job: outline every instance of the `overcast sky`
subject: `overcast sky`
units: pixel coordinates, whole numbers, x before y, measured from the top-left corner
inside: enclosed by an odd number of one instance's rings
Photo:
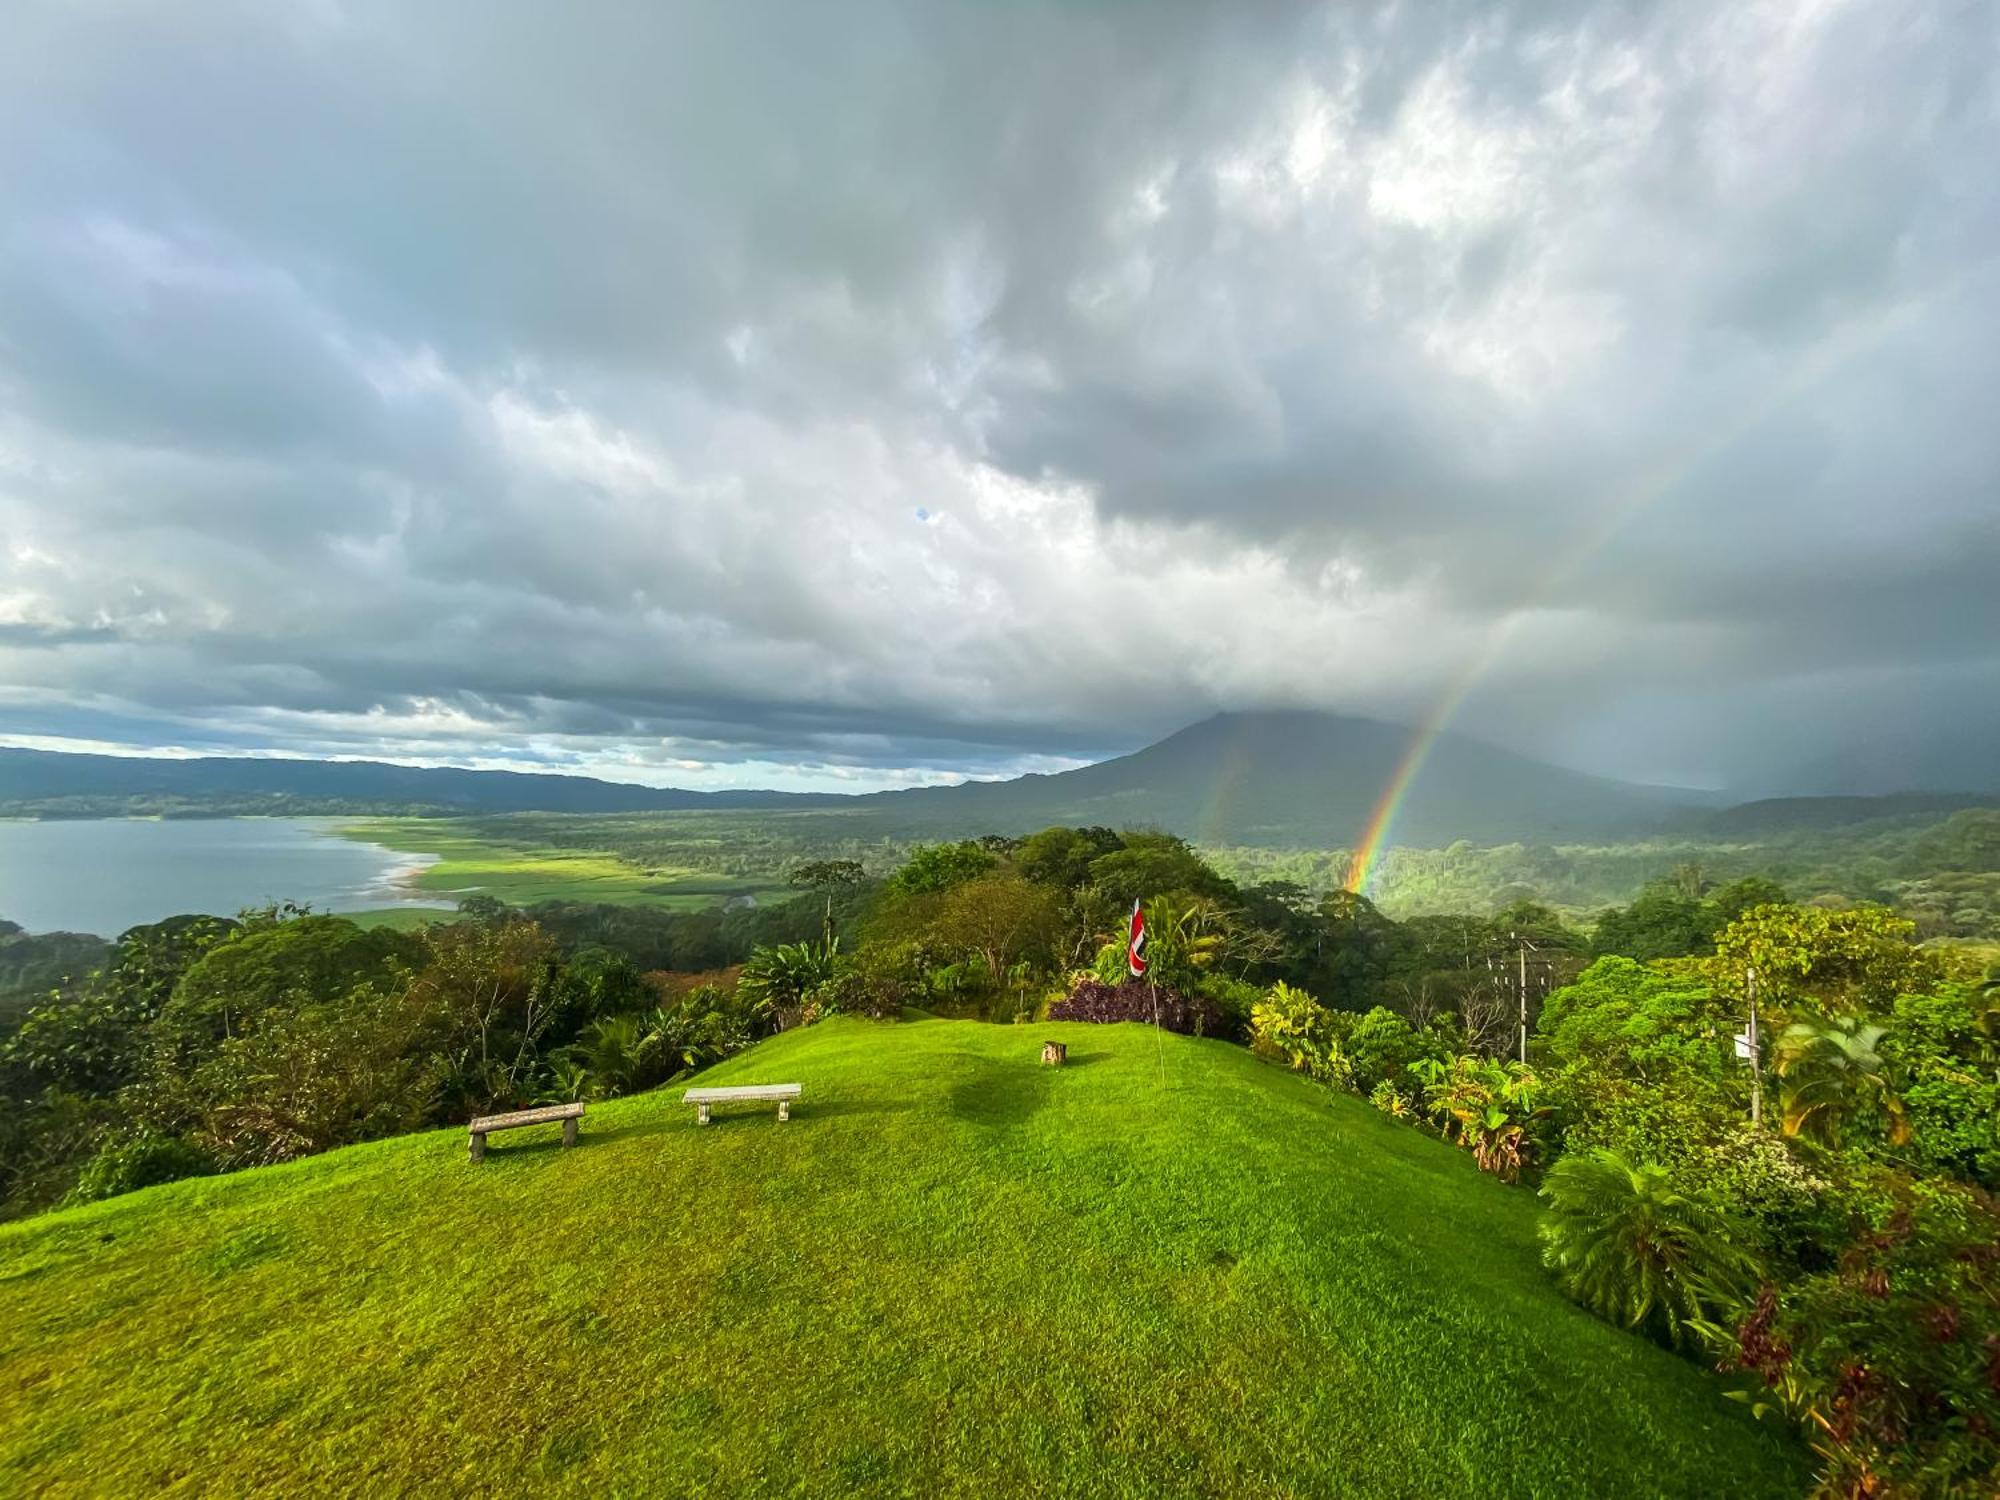
[[[1307,705],[1413,720],[1472,681],[1459,727],[1575,766],[1645,779],[1741,785],[1851,745],[1996,742],[2000,708],[2000,3],[1199,5],[843,4],[11,4],[0,46],[0,734],[16,744],[250,749],[551,766],[677,785],[873,786],[1055,766],[1128,748],[1220,709]]]

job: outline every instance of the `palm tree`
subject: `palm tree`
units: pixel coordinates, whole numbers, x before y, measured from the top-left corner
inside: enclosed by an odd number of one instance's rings
[[[1654,1319],[1676,1343],[1716,1305],[1735,1299],[1756,1283],[1758,1269],[1753,1257],[1730,1241],[1726,1223],[1713,1211],[1673,1189],[1667,1169],[1653,1164],[1634,1165],[1614,1150],[1600,1149],[1566,1156],[1552,1168],[1540,1192],[1549,1206],[1540,1227],[1544,1259],[1572,1298],[1605,1319],[1634,1328]]]
[[[570,1056],[559,1055],[551,1061],[547,1081],[537,1095],[536,1102],[543,1104],[576,1102],[593,1096],[594,1091],[589,1071],[581,1062]]]
[[[643,1063],[643,1033],[638,1021],[628,1014],[601,1018],[588,1027],[568,1049],[571,1055],[585,1070],[596,1090],[615,1095],[629,1086]]]
[[[1901,1099],[1892,1092],[1879,1046],[1886,1029],[1881,1025],[1847,1019],[1826,1023],[1802,1020],[1785,1029],[1777,1048],[1777,1071],[1785,1086],[1782,1096],[1784,1134],[1830,1144],[1837,1143],[1855,1120],[1875,1107],[1887,1117],[1889,1142],[1900,1145],[1909,1139],[1909,1125]]]
[[[836,939],[823,944],[797,943],[757,947],[743,967],[738,990],[781,1030],[798,1019],[813,992],[833,978],[839,943]]]

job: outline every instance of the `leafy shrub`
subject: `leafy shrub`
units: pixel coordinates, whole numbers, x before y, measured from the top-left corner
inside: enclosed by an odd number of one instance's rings
[[[72,1196],[78,1202],[98,1201],[152,1185],[213,1173],[216,1169],[215,1159],[197,1144],[184,1138],[147,1132],[108,1143],[85,1165]]]
[[[1425,1058],[1443,1056],[1442,1042],[1431,1033],[1415,1031],[1403,1018],[1387,1008],[1378,1006],[1353,1020],[1341,1047],[1352,1065],[1356,1088],[1372,1091],[1386,1082],[1393,1088],[1409,1084],[1409,1066]]]
[[[224,1040],[213,1057],[182,1081],[162,1080],[162,1093],[176,1095],[199,1123],[194,1133],[229,1168],[272,1163],[415,1129],[427,1120],[439,1095],[445,1061],[421,1049],[427,1018],[400,995],[361,988],[335,1002],[267,1012],[256,1031]],[[529,1075],[523,1069],[506,1097],[512,1102]]]
[[[647,1019],[641,1050],[655,1078],[673,1077],[684,1071],[702,1069],[748,1046],[762,1034],[761,1021],[753,1004],[713,984],[699,987],[672,1004],[658,1007]]]
[[[1384,1080],[1375,1085],[1369,1096],[1369,1101],[1372,1106],[1396,1119],[1407,1119],[1412,1113],[1411,1103],[1407,1095],[1392,1082]]]
[[[1253,984],[1211,971],[1200,976],[1192,987],[1215,1006],[1218,1017],[1215,1035],[1233,1041],[1242,1039],[1247,1033],[1254,1008],[1264,992]]]
[[[1747,1241],[1766,1257],[1788,1265],[1813,1254],[1812,1243],[1822,1231],[1823,1203],[1829,1181],[1800,1158],[1794,1148],[1777,1133],[1742,1122],[1675,1172],[1676,1184],[1728,1217],[1745,1232]]]
[[[1703,1330],[1727,1368],[1753,1374],[1758,1384],[1746,1395],[1760,1411],[1775,1407],[1800,1422],[1822,1462],[1822,1494],[1988,1496],[2000,1463],[2000,1204],[1974,1188],[1871,1167],[1840,1186],[1835,1195],[1848,1218],[1846,1246],[1830,1266],[1766,1289],[1749,1315],[1732,1327]]]
[[[1409,1072],[1423,1084],[1426,1107],[1446,1136],[1472,1152],[1479,1168],[1512,1183],[1541,1156],[1544,1143],[1540,1135],[1553,1108],[1541,1103],[1542,1090],[1536,1074],[1520,1064],[1460,1054],[1447,1063],[1429,1058],[1412,1065]]]
[[[1633,1328],[1654,1327],[1673,1342],[1686,1342],[1715,1309],[1735,1304],[1757,1280],[1758,1266],[1733,1239],[1729,1224],[1708,1206],[1676,1190],[1665,1167],[1633,1163],[1613,1151],[1598,1150],[1564,1157],[1550,1171],[1540,1191],[1549,1208],[1540,1226],[1545,1261],[1570,1296],[1605,1319]]]
[[[1330,1054],[1337,1055],[1330,1011],[1309,994],[1281,981],[1273,986],[1253,1008],[1251,1018],[1252,1047],[1264,1055],[1281,1059],[1291,1068],[1319,1079],[1329,1074]]]
[[[1075,983],[1065,998],[1048,1009],[1048,1019],[1104,1023],[1131,1021],[1151,1023],[1156,1019],[1161,1027],[1182,1034],[1199,1036],[1214,1035],[1221,1017],[1213,1001],[1198,993],[1187,994],[1164,985],[1156,986],[1134,979],[1114,985],[1086,976]]]
[[[838,939],[828,943],[791,943],[757,948],[743,967],[739,982],[739,993],[762,1013],[769,1016],[779,1031],[804,1022],[819,989],[833,978],[839,947]]]
[[[879,1020],[896,1018],[916,988],[894,964],[876,961],[865,949],[856,961],[839,963],[833,976],[815,992],[823,1014],[848,1014]]]

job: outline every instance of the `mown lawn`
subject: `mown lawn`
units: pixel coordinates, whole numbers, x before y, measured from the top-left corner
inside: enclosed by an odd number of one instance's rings
[[[340,833],[404,852],[438,855],[438,862],[410,878],[412,888],[432,895],[459,896],[479,891],[520,907],[548,900],[655,905],[678,910],[692,910],[716,905],[735,895],[762,897],[797,894],[775,883],[683,868],[646,868],[613,854],[507,842],[477,833],[453,820],[433,818],[386,818],[343,824]]]
[[[1023,1028],[921,1019],[888,1026],[841,1020],[776,1039],[711,1071],[710,1082],[801,1081],[807,1090],[789,1125],[747,1106],[698,1131],[675,1089],[591,1108],[579,1149],[559,1151],[554,1127],[497,1136],[483,1166],[467,1165],[462,1131],[430,1133],[228,1178],[184,1183],[0,1229],[0,1493],[379,1494],[1617,1496],[1799,1495],[1805,1480],[1797,1449],[1732,1402],[1705,1372],[1568,1305],[1537,1265],[1534,1197],[1483,1178],[1454,1150],[1221,1044],[1075,1024]],[[1044,1037],[1068,1042],[1069,1067],[1038,1066]]]

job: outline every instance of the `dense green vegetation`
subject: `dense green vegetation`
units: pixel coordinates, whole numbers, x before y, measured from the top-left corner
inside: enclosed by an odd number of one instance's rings
[[[1921,937],[2000,943],[2000,809],[1980,808],[1863,821],[1848,828],[1782,830],[1726,842],[1690,838],[1656,839],[1608,845],[1393,846],[1378,866],[1368,893],[1382,910],[1397,917],[1459,912],[1485,914],[1526,899],[1551,907],[1578,923],[1607,906],[1626,903],[1648,887],[1692,879],[1721,884],[1752,875],[1776,880],[1800,899],[1886,904],[1917,922]],[[448,862],[425,876],[424,888],[447,893],[479,888],[519,903],[542,899],[697,902],[725,893],[765,897],[802,861],[853,860],[875,875],[888,875],[924,844],[907,830],[889,833],[876,815],[856,810],[679,812],[607,815],[510,814],[451,819],[383,819],[356,826],[357,835],[409,852],[442,853]],[[1348,849],[1197,845],[1206,861],[1239,886],[1287,882],[1318,896],[1343,885],[1352,859]]]
[[[1533,899],[1580,918],[1604,906],[1628,902],[1645,887],[1685,877],[1721,883],[1752,876],[1774,879],[1802,900],[1865,901],[1890,906],[1917,921],[1921,936],[2000,941],[2000,809],[1984,807],[1858,821],[1844,827],[1774,827],[1721,840],[1714,836],[1662,838],[1603,845],[1504,845],[1480,847],[1461,841],[1439,849],[1394,846],[1377,868],[1370,890],[1383,909],[1399,916],[1438,911],[1483,911],[1521,899]],[[1282,879],[1319,891],[1341,884],[1349,867],[1348,851],[1234,846],[1203,850],[1217,868],[1243,884]]]
[[[1443,1145],[1224,1046],[1124,1026],[1007,1028],[935,1020],[884,1026],[841,1020],[786,1034],[703,1075],[708,1084],[797,1079],[806,1090],[789,1126],[747,1109],[705,1130],[666,1092],[592,1107],[577,1151],[556,1150],[553,1130],[500,1137],[475,1171],[459,1131],[417,1135],[227,1180],[187,1182],[5,1228],[0,1239],[0,1489],[145,1493],[180,1481],[224,1493],[704,1492],[738,1494],[1711,1494],[1796,1495],[1802,1466],[1781,1433],[1726,1401],[1701,1370],[1570,1307],[1539,1267],[1533,1198],[1488,1181]],[[1066,1069],[1038,1066],[1045,1036],[1068,1042]]]
[[[91,935],[71,933],[30,934],[14,922],[0,920],[0,1034],[4,1034],[34,1005],[75,977],[79,979],[100,968],[110,954],[107,943]]]
[[[1240,886],[1179,838],[1154,832],[1055,827],[918,848],[884,877],[854,858],[820,857],[789,868],[790,900],[693,912],[643,903],[466,899],[457,918],[409,933],[286,909],[176,920],[126,933],[101,972],[62,987],[0,1040],[0,1090],[9,1100],[0,1174],[10,1213],[295,1158],[528,1102],[628,1095],[836,1016],[887,1020],[918,1010],[986,1021],[1157,1022],[1200,1039],[1234,1040],[1391,1120],[1464,1149],[1476,1170],[1547,1201],[1540,1227],[1548,1273],[1584,1307],[1734,1377],[1757,1405],[1805,1429],[1830,1493],[1973,1495],[2000,1459],[2000,1203],[2000,987],[1965,945],[1918,945],[1918,924],[1881,905],[1794,901],[1759,874],[1719,884],[1690,864],[1583,926],[1520,894],[1496,911],[1392,918],[1363,896],[1278,880]],[[1959,812],[1935,835],[1947,858],[1983,860],[1984,815]],[[1144,907],[1151,969],[1144,984],[1127,980],[1124,925],[1135,901]],[[1758,1065],[1731,1042],[1757,1006]]]

